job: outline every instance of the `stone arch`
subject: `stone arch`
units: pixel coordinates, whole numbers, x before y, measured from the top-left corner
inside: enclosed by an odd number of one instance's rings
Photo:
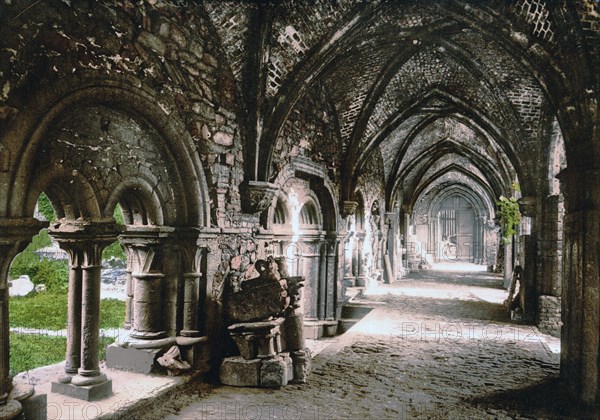
[[[61,117],[82,105],[90,106],[96,104],[110,103],[111,107],[135,120],[143,121],[156,132],[169,159],[168,164],[181,187],[188,185],[176,194],[178,202],[178,225],[207,226],[209,222],[209,202],[205,177],[191,138],[184,126],[174,115],[158,106],[155,93],[133,78],[125,77],[121,80],[101,78],[94,74],[88,79],[60,80],[51,92],[44,92],[30,100],[33,104],[28,112],[24,112],[6,135],[17,159],[13,175],[13,182],[9,188],[6,212],[10,215],[21,215],[24,209],[24,202],[31,201],[30,194],[31,174],[37,150],[45,137]]]
[[[299,218],[301,227],[303,225],[307,227],[319,229],[323,224],[322,210],[321,210],[316,197],[309,196],[307,200],[303,204],[300,210]]]
[[[102,213],[93,186],[83,177],[74,171],[70,171],[62,166],[54,166],[38,173],[32,183],[28,197],[25,206],[25,215],[32,216],[39,196],[43,191],[47,194],[53,206],[57,219],[65,218],[73,220],[79,218],[102,218]]]
[[[429,225],[428,234],[428,249],[431,253],[433,247],[436,258],[440,258],[444,251],[441,245],[444,243],[440,226],[438,226],[440,213],[444,204],[453,197],[459,197],[466,201],[472,210],[473,215],[472,224],[467,220],[467,225],[471,225],[472,230],[469,235],[472,239],[465,245],[462,240],[457,238],[456,247],[463,254],[456,257],[463,257],[468,256],[470,261],[478,263],[483,263],[484,259],[484,252],[486,248],[485,239],[485,227],[488,221],[493,218],[494,210],[489,201],[482,197],[467,185],[461,184],[453,184],[438,192],[426,205],[427,209],[427,220]]]
[[[125,224],[132,225],[164,225],[166,220],[168,220],[169,209],[164,209],[162,205],[163,200],[146,180],[142,178],[128,178],[115,187],[110,195],[104,210],[104,215],[112,215],[117,204],[120,204],[123,213]]]

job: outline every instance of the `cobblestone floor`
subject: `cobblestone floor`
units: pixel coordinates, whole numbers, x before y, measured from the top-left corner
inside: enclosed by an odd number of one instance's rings
[[[501,289],[501,278],[487,273],[443,273],[430,271],[412,274],[408,279],[367,292],[361,300],[382,302],[349,332],[335,339],[313,359],[313,370],[308,384],[287,386],[279,390],[240,388],[195,384],[185,392],[148,409],[143,418],[196,419],[326,419],[340,418],[363,419],[393,419],[426,418],[436,419],[575,418],[594,417],[589,413],[577,412],[558,385],[559,369],[558,339],[539,333],[533,326],[510,322],[501,304],[507,293]]]

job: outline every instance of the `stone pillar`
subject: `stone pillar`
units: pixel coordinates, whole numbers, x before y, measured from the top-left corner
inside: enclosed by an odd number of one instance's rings
[[[358,233],[357,236],[357,261],[358,273],[356,281],[356,286],[365,287],[366,283],[367,276],[366,269],[363,258],[363,248],[365,237],[365,233]]]
[[[543,201],[543,210],[538,221],[537,276],[538,309],[536,320],[536,324],[541,331],[557,336],[560,336],[561,318],[562,248],[562,242],[564,209],[562,195],[547,196]]]
[[[33,236],[42,228],[48,225],[35,219],[1,219],[0,221],[0,419],[4,420],[16,418],[21,415],[22,409],[21,403],[9,397],[12,389],[12,379],[10,375],[10,354],[9,295],[8,274],[11,263],[15,256],[24,249]]]
[[[200,270],[200,267],[203,249],[198,246],[195,240],[182,246],[182,253],[184,257],[184,272],[183,276],[184,280],[183,289],[183,327],[180,333],[184,336],[193,337],[200,336],[199,316],[200,314],[200,284],[203,274]]]
[[[165,276],[163,282],[163,326],[167,336],[176,336],[181,326],[181,318],[179,320],[180,292],[183,287],[184,279],[181,278],[182,266],[179,256],[178,245],[172,240],[166,242],[163,247],[164,263],[163,269]]]
[[[170,227],[146,226],[128,226],[126,232],[120,236],[120,241],[128,251],[128,257],[132,259],[132,281],[133,285],[132,314],[132,331],[129,338],[136,340],[153,340],[164,338],[167,334],[165,326],[166,322],[163,316],[167,311],[165,307],[164,292],[165,269],[164,262],[165,247],[175,229]]]
[[[513,239],[511,238],[509,242],[504,244],[504,260],[503,281],[504,279],[503,285],[507,290],[510,285],[513,270],[512,259],[512,249]]]
[[[108,396],[112,391],[112,383],[99,368],[100,295],[102,250],[117,239],[118,231],[115,222],[81,220],[71,221],[63,219],[50,228],[49,232],[70,255],[69,297],[68,316],[70,322],[74,320],[74,325],[69,325],[66,376],[61,377],[58,382],[52,383],[52,391],[69,395],[86,400],[98,399]],[[80,356],[78,361],[77,354],[78,349]],[[72,376],[77,368],[77,374]]]
[[[129,330],[133,328],[133,300],[134,292],[133,288],[134,286],[132,274],[133,270],[133,254],[130,254],[128,249],[126,247],[127,257],[126,281],[125,290],[126,288],[125,308],[125,318],[124,329]]]
[[[563,258],[562,311],[564,323],[561,334],[561,375],[569,392],[586,404],[598,404],[600,400],[600,373],[599,369],[600,349],[600,190],[600,169],[584,169],[583,165],[570,167],[560,174],[562,190],[565,196],[565,204]],[[589,160],[595,163],[599,160]]]
[[[67,329],[67,344],[65,369],[66,377],[60,378],[59,381],[67,383],[71,382],[72,376],[76,375],[81,365],[81,335],[82,287],[82,274],[83,254],[84,244],[59,240],[60,247],[66,251],[69,257],[69,270],[68,303],[67,316],[68,320]]]
[[[339,274],[338,267],[340,259],[340,241],[337,237],[333,237],[328,240],[326,245],[327,271],[326,285],[327,289],[325,294],[326,304],[324,316],[326,320],[330,320],[334,319],[336,315],[337,293],[338,276]]]
[[[317,317],[320,320],[324,320],[327,303],[327,295],[328,269],[327,265],[328,251],[327,243],[328,242],[324,241],[319,243],[318,247],[319,251],[319,274],[318,276]]]
[[[395,239],[398,226],[398,219],[396,213],[392,212],[387,212],[385,215],[385,224],[386,228],[384,231],[386,248],[384,251],[384,275],[385,283],[391,284],[395,281],[397,269],[396,264],[396,251],[397,245]]]

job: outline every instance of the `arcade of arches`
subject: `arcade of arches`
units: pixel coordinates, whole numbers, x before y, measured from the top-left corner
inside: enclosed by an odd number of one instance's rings
[[[600,4],[595,0],[400,1],[396,0],[240,1],[131,1],[101,2],[4,0],[0,2],[0,392],[1,413],[19,413],[19,403],[10,398],[7,271],[13,259],[45,224],[33,218],[37,198],[43,191],[51,200],[59,220],[48,229],[70,259],[69,343],[65,369],[74,387],[106,383],[97,358],[100,255],[103,248],[118,239],[128,254],[127,323],[137,341],[182,337],[198,344],[185,354],[195,370],[218,369],[222,357],[223,297],[234,281],[252,277],[255,260],[285,256],[289,275],[306,277],[300,309],[308,325],[337,320],[347,286],[362,286],[371,279],[392,283],[406,272],[447,257],[503,269],[507,280],[514,264],[522,265],[526,316],[542,328],[561,335],[561,377],[570,393],[587,405],[600,403],[600,125],[599,121],[600,57]],[[502,242],[496,202],[501,195],[518,197],[523,220],[510,244]],[[112,215],[118,203],[124,211],[125,225],[117,225]]]

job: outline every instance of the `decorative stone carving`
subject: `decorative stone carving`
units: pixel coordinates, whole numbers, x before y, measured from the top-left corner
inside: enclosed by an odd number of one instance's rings
[[[258,260],[255,264],[255,268],[259,273],[259,277],[248,280],[242,282],[240,291],[232,293],[227,296],[226,312],[229,319],[234,322],[248,322],[260,320],[275,316],[281,315],[290,304],[290,300],[287,290],[287,282],[281,279],[278,270],[277,264],[271,256],[266,260]]]
[[[518,200],[519,208],[520,212],[525,216],[530,217],[535,217],[537,211],[536,202],[536,197],[532,196],[526,196],[528,197],[523,197]]]
[[[248,181],[240,185],[240,190],[244,199],[242,201],[242,210],[248,213],[258,213],[267,209],[271,204],[277,190],[278,190],[277,186],[271,183],[263,181]]]
[[[165,354],[157,359],[157,362],[163,367],[167,368],[169,376],[177,376],[182,372],[191,369],[191,365],[186,361],[182,360],[180,352],[179,347],[173,345]]]
[[[351,215],[355,214],[358,207],[358,203],[359,202],[346,200],[342,202],[341,210],[342,212],[342,216],[345,218]]]

